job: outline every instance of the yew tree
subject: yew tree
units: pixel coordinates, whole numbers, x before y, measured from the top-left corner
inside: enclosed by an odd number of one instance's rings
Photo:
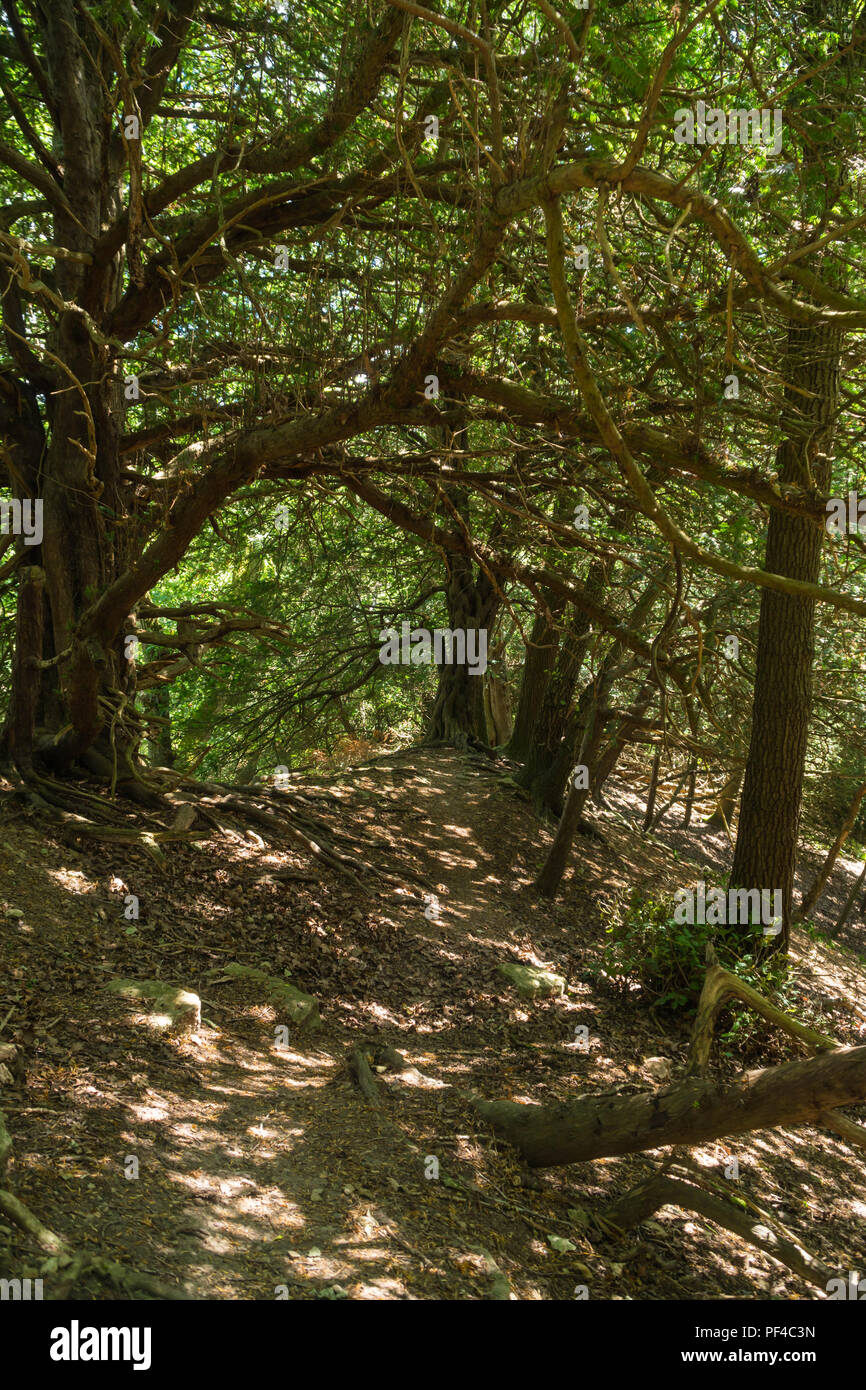
[[[0,586],[16,611],[1,759],[20,785],[63,805],[62,776],[78,766],[143,802],[156,794],[138,759],[143,736],[167,712],[161,692],[214,645],[243,632],[267,649],[294,639],[277,595],[258,585],[255,606],[196,594],[165,601],[170,575],[217,571],[232,549],[230,517],[278,515],[343,536],[333,516],[373,516],[426,555],[412,612],[436,590],[437,615],[454,626],[482,626],[527,657],[511,750],[525,763],[521,781],[563,821],[544,891],[556,891],[580,817],[630,739],[682,756],[743,762],[758,596],[762,598],[754,730],[735,876],[748,887],[790,885],[809,732],[814,611],[859,621],[866,609],[853,545],[843,574],[826,566],[825,503],[857,476],[863,326],[862,23],[844,7],[799,7],[795,25],[780,25],[772,4],[571,6],[522,0],[338,3],[133,4],[127,0],[0,0],[0,301],[0,461],[10,502],[42,507],[38,532],[0,536]],[[339,630],[350,654],[325,652],[309,687],[324,698],[384,679],[372,613],[400,627],[404,575],[389,588],[384,565],[352,637],[350,604]],[[782,144],[679,142],[674,134],[698,101],[782,111]],[[485,732],[482,683],[461,669],[441,668],[427,733],[458,742]],[[743,660],[729,681],[719,651],[731,630],[743,637]],[[582,748],[595,764],[590,787],[569,782]],[[332,575],[308,592],[311,612],[333,592]],[[785,659],[783,708],[772,698]]]
[[[129,761],[139,735],[134,718],[136,609],[225,500],[272,462],[302,474],[316,450],[345,438],[383,413],[372,393],[348,411],[339,403],[283,412],[248,383],[268,365],[249,342],[224,341],[220,329],[232,326],[205,303],[211,284],[231,276],[241,296],[258,299],[240,260],[249,249],[278,266],[282,234],[323,228],[363,190],[362,159],[349,174],[330,169],[331,152],[372,100],[405,18],[387,6],[370,22],[363,9],[345,33],[336,17],[324,31],[317,25],[293,48],[290,20],[263,25],[253,6],[227,19],[202,17],[194,0],[167,7],[57,2],[22,10],[9,0],[0,50],[6,111],[0,154],[4,200],[0,245],[5,358],[0,375],[0,414],[7,479],[15,499],[42,502],[41,544],[20,541],[4,572],[17,571],[18,611],[12,692],[3,738],[8,756],[26,775],[37,761],[60,773],[80,759],[138,797],[145,795]],[[150,428],[146,404],[186,382],[221,378],[223,399],[180,417],[176,409]],[[188,451],[176,447],[163,470],[142,450],[162,440],[191,442]],[[284,80],[289,70],[309,99],[299,110]],[[243,389],[223,382],[232,363],[245,370]],[[145,400],[141,428],[130,427],[134,402]],[[196,338],[220,320],[200,354]],[[213,420],[238,426],[213,437]]]

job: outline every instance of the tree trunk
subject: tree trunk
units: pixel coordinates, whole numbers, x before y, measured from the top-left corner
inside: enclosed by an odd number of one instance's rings
[[[788,950],[803,780],[812,696],[814,602],[765,589],[761,601],[751,735],[730,886],[782,891],[782,933],[767,939],[767,951]],[[838,409],[842,332],[832,320],[825,319],[807,328],[789,324],[784,368],[786,416],[775,462],[780,483],[810,488],[825,496],[831,491],[835,420]],[[773,508],[768,525],[765,569],[814,583],[819,579],[824,527]],[[824,219],[832,216],[850,176],[843,168],[833,177],[833,125],[827,120],[817,128],[801,172],[804,188],[812,188],[814,207]],[[854,24],[857,34],[849,50],[839,57],[841,81],[852,92],[863,83],[863,15]],[[823,55],[817,45],[806,40],[798,58],[804,72]],[[804,13],[817,29],[826,19],[826,6],[807,0]],[[801,83],[792,101],[811,104],[813,97]],[[830,270],[837,289],[844,290],[846,271]],[[801,269],[819,269],[812,256],[800,260]]]
[[[41,463],[42,543],[32,549],[44,576],[46,611],[40,658],[63,657],[40,671],[36,718],[43,731],[34,748],[47,765],[61,771],[87,751],[101,748],[103,761],[120,768],[119,785],[126,779],[132,737],[122,716],[114,724],[112,749],[103,733],[108,711],[120,712],[135,682],[119,622],[82,629],[82,616],[126,568],[133,544],[126,497],[131,485],[122,482],[118,442],[124,401],[115,348],[101,344],[85,324],[82,310],[98,321],[118,302],[122,284],[120,256],[96,258],[92,253],[102,231],[120,215],[124,144],[106,98],[112,73],[110,55],[102,49],[70,0],[58,0],[46,9],[43,31],[49,83],[58,104],[55,139],[64,169],[64,194],[68,209],[55,207],[53,240],[71,254],[56,261],[56,292],[65,304],[78,307],[57,312],[47,343],[47,365],[30,366],[30,378],[45,395],[49,434]],[[19,679],[12,693],[7,727],[20,731],[9,742],[13,760],[28,759],[19,737],[34,699],[32,680]],[[26,606],[29,586],[24,583],[18,593]],[[7,297],[6,315],[15,315],[15,303]],[[8,285],[7,296],[18,293]]]
[[[653,822],[658,786],[661,757],[661,749],[657,747],[653,759],[645,815],[642,829],[644,834],[648,832]]]
[[[692,759],[689,771],[687,794],[682,825],[684,829],[690,826],[692,815],[696,788],[697,770],[696,760]]]
[[[627,716],[619,721],[614,734],[600,756],[593,787],[593,801],[600,807],[605,805],[603,793],[604,785],[612,774],[620,757],[628,744],[630,736],[634,728],[634,721],[642,719],[651,705],[657,689],[654,677],[645,681],[634,703],[629,708]]]
[[[610,656],[594,690],[594,697],[587,716],[577,764],[586,769],[586,786],[579,786],[572,780],[553,843],[534,886],[543,896],[550,897],[556,893],[562,878],[585,804],[591,790],[594,770],[604,733],[603,711],[613,678],[612,661]]]
[[[473,674],[468,663],[440,665],[437,692],[427,734],[429,741],[452,743],[462,748],[470,738],[486,743],[486,725],[484,705],[484,674]],[[471,559],[461,555],[450,555],[447,560],[449,570],[446,585],[449,628],[467,630],[471,629],[486,630],[489,641],[501,599],[483,570],[475,580]]]
[[[782,894],[782,931],[776,938],[767,938],[767,950],[788,950],[797,844],[812,692],[814,601],[764,589],[761,600],[751,732],[730,887],[776,891]],[[786,403],[797,425],[780,444],[775,461],[780,483],[812,488],[825,495],[830,491],[833,428],[837,405],[841,337],[838,328],[825,322],[806,329],[791,325],[788,334]],[[819,577],[824,529],[809,520],[774,509],[769,518],[765,570],[815,583]]]
[[[854,902],[866,876],[866,863],[865,861],[860,873],[851,889],[840,914],[834,926],[834,933],[840,932],[845,925],[851,912]],[[865,899],[861,907],[861,916],[866,905]]]
[[[585,761],[579,752],[590,714],[596,701],[596,678],[592,677],[582,689],[575,708],[571,712],[563,732],[555,755],[544,771],[536,777],[533,786],[537,806],[540,811],[546,810],[558,816],[562,815],[569,777],[576,763]]]
[[[681,774],[673,792],[671,796],[668,800],[654,816],[650,829],[654,832],[658,829],[667,814],[677,801],[688,779],[689,773],[688,767]]]
[[[561,806],[562,783],[557,795],[547,777],[562,748],[563,740],[571,737],[572,745],[568,757],[569,763],[573,762],[573,722],[571,715],[575,689],[591,635],[591,622],[585,613],[573,609],[560,641],[554,666],[549,675],[543,697],[537,709],[530,747],[524,765],[517,779],[522,786],[531,791],[539,805],[558,812]],[[587,590],[596,601],[602,596],[604,568],[601,563],[593,562],[586,583]]]
[[[512,719],[511,690],[508,682],[502,673],[501,663],[504,652],[504,644],[500,642],[490,652],[493,669],[489,669],[483,679],[483,693],[486,729],[486,742],[493,747],[500,748],[507,746],[512,732]]]
[[[38,663],[42,658],[45,572],[36,564],[29,563],[20,571],[16,619],[16,632],[10,704],[2,739],[3,751],[23,772],[31,768],[41,677]]]
[[[573,609],[558,646],[552,668],[548,671],[541,697],[535,705],[532,733],[525,754],[525,764],[518,777],[519,783],[532,793],[538,806],[557,815],[561,813],[565,786],[582,734],[583,720],[575,720],[574,695],[593,634],[590,619],[580,610]],[[588,597],[597,603],[603,599],[615,561],[606,557],[593,559],[588,568],[584,588]],[[614,523],[625,532],[629,532],[635,523],[635,514],[631,508],[619,508],[614,515]]]
[[[693,1145],[730,1135],[771,1127],[821,1121],[826,1111],[866,1101],[866,1047],[842,1047],[816,1057],[751,1072],[724,1087],[711,1080],[692,1078],[662,1091],[629,1096],[615,1095],[587,1096],[556,1106],[529,1105],[506,1101],[476,1102],[477,1113],[503,1138],[514,1145],[532,1167],[556,1166],[680,1144]]]
[[[725,782],[720,793],[714,810],[706,822],[707,827],[729,830],[736,810],[738,796],[743,777],[743,767],[739,767],[732,770]]]
[[[559,638],[556,622],[565,607],[565,599],[545,592],[543,596],[548,604],[547,610],[538,611],[534,620],[529,644],[526,648],[519,699],[512,732],[506,751],[511,758],[524,761],[530,754],[534,732],[549,680],[555,664],[559,645]]]
[[[545,752],[544,763],[536,762],[536,774],[531,784],[538,806],[561,816],[566,787],[574,763],[585,760],[577,754],[584,734],[589,711],[595,699],[596,678],[592,678],[584,687],[562,730],[555,750]],[[641,594],[628,619],[628,624],[632,631],[639,631],[656,598],[658,587],[656,580],[651,580]],[[622,659],[623,645],[617,641],[603,663],[602,670],[610,670]],[[599,769],[598,758],[596,756],[593,769],[593,796]],[[587,647],[591,636],[588,631],[584,642]],[[523,784],[527,785],[524,768]]]
[[[375,425],[389,413],[368,394],[348,414],[327,405],[266,429],[263,410],[249,410],[256,427],[206,440],[179,487],[154,483],[147,468],[136,478],[134,453],[120,454],[127,377],[166,364],[172,336],[179,333],[192,368],[199,334],[182,303],[240,263],[225,240],[254,238],[259,251],[289,223],[274,218],[271,176],[303,165],[341,136],[373,99],[404,20],[391,10],[347,30],[342,52],[348,61],[350,40],[358,40],[352,65],[344,64],[323,123],[297,146],[281,129],[269,151],[256,143],[261,199],[244,174],[244,229],[221,201],[236,197],[217,177],[252,154],[247,142],[229,147],[222,131],[203,158],[213,172],[205,178],[198,164],[175,167],[200,137],[187,132],[165,169],[155,142],[147,151],[145,137],[168,85],[179,82],[198,0],[173,0],[142,17],[133,7],[53,0],[10,12],[3,39],[4,88],[20,82],[21,108],[11,109],[28,153],[3,141],[3,274],[0,284],[4,361],[0,377],[0,462],[16,496],[41,503],[42,534],[26,558],[19,548],[16,563],[35,572],[19,584],[19,633],[32,647],[41,636],[34,592],[36,568],[45,577],[40,651],[26,650],[17,664],[0,750],[28,780],[39,765],[62,774],[78,761],[137,799],[145,798],[135,767],[143,727],[134,709],[135,661],[127,643],[136,603],[179,562],[207,519],[241,486],[259,477],[267,456],[292,459],[355,434],[364,415]],[[26,214],[26,237],[12,258],[10,228]],[[230,101],[231,120],[243,128],[239,88]],[[199,211],[180,219],[188,189]],[[171,206],[166,236],[152,222]],[[178,417],[167,400],[160,430]],[[26,197],[10,197],[10,170],[16,187]],[[194,422],[183,439],[201,433]],[[164,439],[180,440],[172,427]]]

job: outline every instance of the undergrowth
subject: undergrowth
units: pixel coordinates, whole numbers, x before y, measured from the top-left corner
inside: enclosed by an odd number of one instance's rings
[[[801,994],[792,976],[788,959],[780,953],[767,954],[762,924],[681,923],[675,920],[673,896],[649,896],[636,887],[621,906],[612,908],[606,928],[607,941],[600,959],[590,970],[598,981],[621,995],[632,995],[637,987],[651,1002],[652,1010],[685,1020],[694,1016],[706,973],[707,944],[712,944],[720,965],[760,992],[780,1010],[807,1023],[800,1011]],[[745,1049],[765,1048],[779,1033],[745,1006],[732,1001],[720,1014],[718,1037],[723,1055],[742,1056]],[[713,884],[709,875],[705,877],[708,892]]]

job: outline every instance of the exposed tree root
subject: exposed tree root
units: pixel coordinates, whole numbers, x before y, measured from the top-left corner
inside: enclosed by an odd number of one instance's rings
[[[11,1137],[5,1123],[5,1114],[0,1110],[0,1182],[4,1177],[6,1168],[11,1153],[12,1143]]]
[[[351,1051],[347,1060],[348,1070],[366,1098],[375,1105],[379,1104],[383,1093],[372,1072],[372,1067],[381,1068],[398,1073],[411,1084],[419,1084],[435,1089],[441,1094],[448,1093],[468,1101],[475,1099],[471,1094],[453,1086],[443,1084],[422,1074],[398,1052],[393,1048],[369,1041],[360,1044]]]
[[[350,1053],[347,1064],[349,1070],[365,1097],[373,1106],[378,1107],[380,1100],[380,1095],[367,1057],[362,1047],[354,1047]]]
[[[825,1124],[851,1142],[866,1149],[866,1129],[838,1113],[836,1107],[866,1100],[866,1047],[846,1048],[787,1017],[729,972],[722,971],[710,949],[707,976],[692,1040],[689,1075],[683,1082],[656,1094],[587,1096],[569,1104],[547,1107],[485,1100],[454,1086],[440,1086],[438,1090],[470,1103],[495,1132],[516,1146],[531,1166],[551,1166],[705,1140],[780,1124],[810,1121]],[[664,1162],[660,1171],[615,1202],[598,1221],[606,1229],[620,1233],[643,1221],[662,1206],[675,1205],[694,1211],[746,1240],[816,1287],[826,1288],[833,1272],[813,1256],[772,1216],[737,1194],[735,1199],[710,1176],[696,1168],[684,1178],[671,1176],[669,1169],[676,1161],[689,1166],[687,1150],[676,1149]],[[700,1075],[709,1053],[707,1041],[722,1002],[735,995],[820,1055],[811,1060],[795,1062],[747,1074],[725,1090]],[[382,1093],[370,1065],[398,1072],[419,1083],[434,1085],[393,1049],[368,1043],[355,1047],[348,1060],[348,1069],[371,1104],[379,1105]],[[719,1185],[719,1194],[707,1190],[708,1185]]]
[[[788,1017],[732,974],[721,969],[710,946],[707,973],[693,1032],[688,1073],[683,1081],[658,1092],[633,1095],[584,1096],[566,1104],[543,1106],[506,1102],[476,1101],[476,1109],[498,1134],[516,1146],[532,1166],[553,1166],[679,1144],[691,1144],[779,1124],[819,1123],[838,1108],[866,1101],[866,1047],[845,1047]],[[798,1061],[747,1073],[725,1088],[706,1077],[714,1021],[724,1001],[735,995],[820,1055],[805,1061]],[[848,1136],[853,1137],[852,1122],[840,1117]]]
[[[62,1255],[65,1249],[63,1241],[40,1222],[18,1198],[5,1189],[0,1189],[0,1210],[21,1229],[35,1240],[41,1250],[53,1256]]]
[[[283,881],[312,883],[321,881],[320,875],[292,870],[269,871],[258,876],[256,881],[266,884]]]
[[[788,1017],[733,974],[720,968],[711,945],[707,953],[707,972],[693,1031],[686,1079],[655,1094],[585,1096],[566,1104],[543,1106],[472,1099],[477,1112],[533,1166],[554,1166],[668,1146],[694,1143],[780,1124],[811,1122],[825,1125],[853,1144],[866,1149],[866,1128],[838,1113],[838,1107],[866,1101],[866,1047],[847,1048]],[[799,1244],[777,1221],[745,1198],[706,1191],[716,1180],[692,1165],[686,1180],[668,1172],[674,1161],[690,1162],[677,1150],[666,1159],[660,1171],[614,1202],[604,1216],[609,1225],[623,1231],[645,1220],[662,1205],[675,1205],[697,1212],[754,1245],[815,1286],[826,1288],[833,1273]],[[718,1086],[706,1077],[715,1020],[722,1005],[732,997],[740,998],[762,1016],[808,1047],[814,1057],[746,1074],[727,1087]]]
[[[348,853],[339,848],[338,841],[354,849],[362,842],[324,823],[303,810],[299,810],[287,793],[277,790],[267,793],[267,799],[272,802],[272,808],[261,805],[265,795],[225,795],[225,788],[202,783],[203,795],[198,804],[202,811],[217,808],[260,826],[277,839],[286,838],[316,861],[358,883],[364,874],[403,888],[408,886],[427,887],[426,883],[418,876],[406,871],[393,873],[355,852]],[[280,877],[272,873],[270,877]]]
[[[689,1057],[688,1075],[700,1076],[706,1075],[712,1043],[715,1021],[723,1005],[731,998],[738,998],[769,1022],[807,1045],[812,1052],[831,1050],[839,1046],[838,1042],[803,1025],[771,1004],[759,992],[719,965],[712,945],[707,946],[707,970],[694,1025]]]
[[[181,841],[185,842],[209,838],[205,832],[195,831],[151,830],[97,823],[73,812],[60,809],[37,794],[30,794],[27,798],[28,802],[35,810],[61,828],[67,835],[84,837],[94,841],[126,844],[147,854],[162,868],[167,867],[167,860],[161,848],[164,843]]]
[[[825,1289],[833,1273],[778,1226],[774,1218],[750,1204],[758,1219],[736,1205],[728,1198],[714,1195],[698,1184],[658,1173],[632,1189],[607,1209],[605,1216],[623,1232],[646,1220],[663,1206],[676,1206],[696,1212],[735,1234],[789,1268],[800,1277],[812,1284]]]
[[[113,794],[115,789],[129,800],[146,809],[158,810],[162,808],[162,799],[150,785],[136,771],[134,764],[130,761],[128,765],[131,775],[119,776],[117,756],[110,759],[94,749],[89,749],[79,760],[98,780],[107,784]]]
[[[196,803],[195,808],[198,817],[217,831],[221,838],[237,843],[243,841],[243,836],[215,816],[210,810],[200,803]]]
[[[757,1247],[813,1285],[826,1289],[834,1273],[802,1247],[773,1217],[749,1200],[726,1192],[721,1197],[706,1190],[706,1184],[714,1180],[702,1171],[688,1181],[670,1176],[665,1165],[662,1171],[638,1185],[608,1208],[607,1218],[624,1231],[644,1221],[663,1205],[677,1206],[697,1212]],[[708,968],[695,1022],[689,1056],[689,1076],[705,1076],[715,1020],[722,1005],[733,996],[752,1006],[760,1015],[803,1043],[814,1053],[832,1053],[839,1045],[832,1039],[808,1029],[773,1006],[756,991],[719,965],[711,945],[707,952]],[[834,1111],[817,1112],[816,1119],[856,1145],[866,1148],[866,1129]],[[757,1218],[756,1222],[743,1207],[749,1208]]]
[[[823,1112],[819,1118],[822,1124],[849,1142],[861,1148],[866,1149],[866,1127],[855,1122],[835,1111]]]
[[[78,1253],[71,1249],[62,1238],[48,1228],[10,1191],[0,1188],[0,1212],[28,1235],[48,1258],[39,1268],[38,1277],[48,1281],[49,1290],[54,1298],[63,1299],[86,1277],[93,1277],[113,1285],[134,1297],[145,1297],[162,1300],[190,1300],[190,1295],[143,1272],[137,1271],[105,1257]],[[11,1152],[11,1140],[0,1110],[0,1177],[2,1177]]]
[[[197,781],[192,775],[163,768],[147,768],[142,775],[129,758],[125,759],[135,774],[137,818],[144,817],[148,824],[130,825],[113,799],[114,785],[124,796],[129,794],[129,776],[119,782],[115,765],[99,751],[82,760],[101,781],[110,785],[110,797],[38,773],[33,767],[8,769],[16,789],[10,794],[30,810],[59,826],[63,834],[101,842],[126,844],[149,855],[162,869],[168,864],[160,846],[171,841],[193,841],[211,838],[207,832],[191,828],[196,820],[210,827],[222,837],[237,842],[253,839],[260,849],[266,842],[250,828],[255,825],[276,842],[287,841],[315,863],[359,884],[365,876],[420,894],[431,886],[423,876],[395,864],[392,871],[365,855],[366,841],[324,821],[315,811],[323,801],[327,810],[342,810],[340,798],[302,791]],[[299,880],[298,872],[287,870],[262,874],[261,880]],[[241,821],[240,831],[232,822]]]
[[[820,1123],[826,1111],[866,1101],[866,1047],[843,1048],[812,1058],[747,1073],[725,1088],[705,1079],[689,1078],[662,1091],[623,1096],[618,1094],[585,1096],[564,1104],[545,1106],[502,1101],[476,1101],[476,1110],[498,1135],[516,1146],[532,1167],[557,1166],[679,1144],[692,1145],[734,1134],[781,1125]]]
[[[285,816],[264,809],[248,801],[235,796],[223,796],[209,800],[207,804],[235,813],[265,828],[277,839],[286,838],[326,865],[358,882],[358,871],[375,872],[373,866],[345,855],[333,846],[323,846],[309,837]]]
[[[218,784],[198,782],[186,776],[157,772],[153,783],[162,789],[159,795],[149,791],[147,798],[137,798],[151,811],[163,811],[163,824],[133,827],[117,823],[120,813],[110,802],[96,794],[30,772],[15,775],[16,787],[12,795],[68,833],[99,841],[122,843],[144,850],[162,868],[167,862],[160,846],[171,841],[190,841],[210,838],[205,831],[191,829],[191,824],[198,816],[221,835],[234,841],[242,838],[218,813],[242,820],[245,832],[251,833],[250,824],[262,827],[276,841],[287,840],[320,864],[358,883],[364,874],[401,886],[421,882],[412,875],[389,872],[356,852],[361,842],[315,819],[306,808],[300,809],[292,796],[272,789],[251,797],[248,788],[231,789]],[[338,841],[350,847],[351,853],[340,848]],[[267,798],[271,806],[261,804]]]

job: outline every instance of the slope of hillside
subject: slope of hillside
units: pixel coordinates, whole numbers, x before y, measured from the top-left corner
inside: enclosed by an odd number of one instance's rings
[[[713,1223],[670,1206],[626,1236],[604,1225],[605,1205],[659,1167],[658,1152],[533,1174],[488,1134],[453,1086],[492,1098],[559,1100],[590,1092],[652,1089],[683,1068],[688,1026],[649,1009],[640,994],[616,994],[591,976],[615,902],[634,881],[656,892],[696,878],[703,863],[723,867],[727,842],[698,828],[644,840],[621,818],[633,793],[619,782],[597,823],[606,840],[580,838],[579,861],[554,905],[540,904],[528,887],[551,834],[496,766],[441,749],[409,749],[330,777],[302,777],[294,783],[337,844],[362,855],[376,871],[354,878],[317,865],[263,828],[226,835],[168,848],[165,869],[137,850],[55,840],[24,816],[0,822],[3,912],[0,940],[0,1042],[16,1041],[25,1055],[26,1083],[0,1090],[15,1152],[6,1185],[73,1248],[101,1253],[199,1298],[568,1299],[582,1285],[598,1299],[817,1298],[823,1293]],[[838,1136],[806,1128],[761,1132],[697,1149],[692,1158],[705,1169],[739,1163],[738,1194],[777,1215],[790,1234],[833,1269],[854,1269],[866,1210],[866,1182],[856,1150]],[[796,986],[811,1021],[846,1044],[864,1040],[866,965],[856,952],[796,933]],[[170,1036],[104,987],[112,977],[157,978],[200,994],[203,1022],[194,1034]],[[277,1015],[265,996],[221,971],[229,961],[262,968],[318,998],[323,1027],[308,1036],[294,1027],[280,1048]],[[562,997],[522,1000],[497,968],[510,961],[551,968],[568,982]],[[803,1054],[764,1028],[737,1057],[716,1053],[720,1074]],[[349,1064],[358,1045],[397,1050],[410,1066],[370,1072],[366,1096]],[[39,1263],[34,1244],[0,1214],[0,1270]],[[93,1280],[57,1294],[102,1298],[118,1294]],[[578,1025],[589,1028],[589,1051],[575,1046]],[[139,899],[139,918],[124,916],[132,893]]]

